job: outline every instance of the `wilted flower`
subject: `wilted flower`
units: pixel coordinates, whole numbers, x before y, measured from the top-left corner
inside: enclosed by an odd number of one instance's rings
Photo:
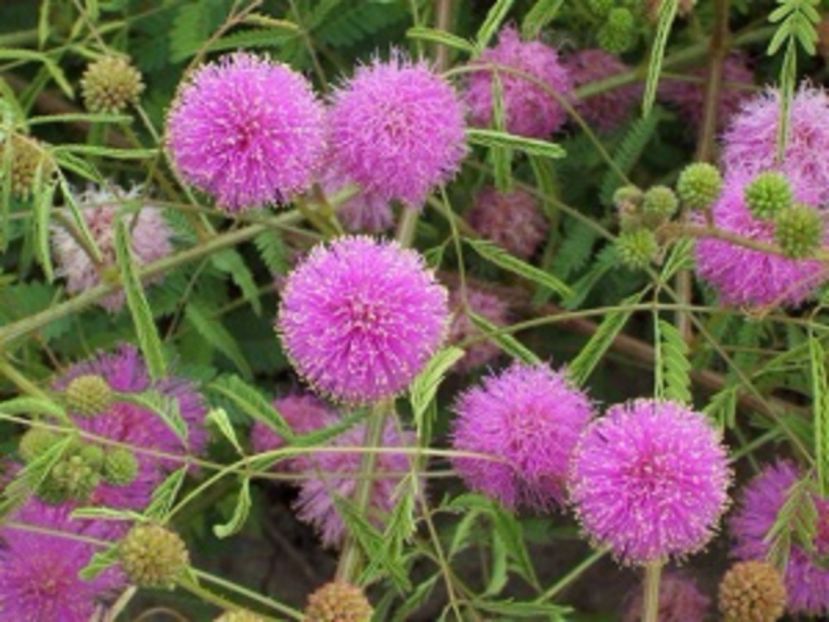
[[[498,356],[501,351],[499,347],[490,340],[482,338],[483,333],[472,321],[464,305],[464,297],[460,289],[456,289],[451,292],[449,300],[450,308],[454,313],[449,333],[448,342],[453,343],[459,343],[469,338],[475,337],[481,339],[467,346],[465,356],[454,366],[458,371],[465,372],[484,365],[490,362]],[[487,320],[496,326],[502,326],[506,324],[508,309],[507,302],[495,294],[473,287],[467,287],[465,293],[465,301],[471,311]]]
[[[482,236],[494,242],[512,254],[522,259],[527,259],[533,255],[541,243],[547,238],[548,222],[541,210],[536,199],[530,194],[522,190],[515,190],[503,193],[492,187],[485,187],[476,195],[473,207],[468,212],[467,219],[471,227]]]
[[[661,579],[659,589],[659,606],[657,619],[661,622],[702,622],[706,619],[712,599],[702,593],[694,580],[682,574],[675,572],[666,572]],[[643,597],[642,590],[638,589],[628,605],[622,622],[640,622],[643,618]]]
[[[329,199],[338,193],[346,190],[350,184],[356,189],[352,196],[337,206],[337,216],[348,231],[359,232],[380,233],[390,228],[395,220],[389,200],[385,197],[383,192],[374,192],[359,188],[358,184],[350,183],[337,172],[335,168],[326,168],[320,179],[322,190]]]
[[[604,132],[609,132],[620,126],[630,118],[638,105],[642,89],[640,84],[629,84],[601,93],[584,98],[576,99],[575,106],[577,111],[589,125],[593,126]],[[564,63],[570,74],[576,88],[621,74],[630,69],[616,56],[600,49],[584,49],[576,52],[565,59]]]
[[[759,622],[776,622],[784,615],[786,607],[786,591],[781,575],[773,565],[763,561],[750,560],[736,563],[729,569],[720,583],[719,608],[725,622],[741,622],[748,620]]]

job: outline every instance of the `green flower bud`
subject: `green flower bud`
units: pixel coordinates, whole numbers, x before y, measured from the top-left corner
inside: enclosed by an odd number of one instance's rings
[[[693,210],[704,210],[709,208],[718,197],[722,189],[723,181],[720,173],[716,167],[707,163],[694,163],[685,167],[679,177],[676,188],[678,196],[684,205]]]
[[[615,0],[588,0],[588,5],[592,13],[598,17],[605,18],[610,12],[614,8]]]
[[[88,374],[77,377],[70,382],[65,391],[65,398],[70,411],[83,416],[93,416],[107,410],[114,400],[114,393],[104,378],[98,375]]]
[[[616,242],[616,249],[619,255],[621,262],[627,267],[634,270],[646,269],[658,254],[659,249],[659,245],[653,232],[648,229],[639,229],[637,230],[622,232]]]
[[[652,187],[646,191],[643,198],[642,209],[645,219],[646,224],[650,226],[657,226],[669,219],[677,212],[680,203],[672,190],[665,186],[658,185]]]
[[[821,245],[824,231],[823,221],[821,216],[817,210],[805,204],[796,204],[788,209],[779,213],[775,219],[775,239],[786,256],[793,258],[803,258],[813,256]]]
[[[136,457],[128,450],[121,448],[116,448],[106,454],[103,465],[103,476],[106,481],[113,484],[122,486],[127,485],[134,481],[137,475],[139,466]]]
[[[773,219],[777,215],[789,209],[793,203],[793,194],[791,186],[786,176],[781,173],[771,171],[760,174],[745,188],[744,197],[748,208],[755,217],[761,219]]]
[[[15,134],[11,140],[12,155],[10,172],[11,178],[11,190],[14,195],[22,199],[28,198],[32,191],[36,176],[38,166],[42,166],[42,178],[44,182],[48,182],[55,170],[52,161],[47,155],[42,145],[37,140],[30,137],[25,137]],[[4,140],[0,145],[0,155],[6,149]]]
[[[305,622],[370,622],[373,613],[373,609],[362,591],[358,588],[342,581],[336,581],[325,584],[309,596],[308,603],[305,613]]]
[[[49,450],[59,440],[59,436],[48,430],[40,428],[30,428],[21,437],[19,443],[18,451],[23,462],[27,463],[31,462]]]
[[[173,589],[176,582],[189,565],[189,556],[185,543],[176,533],[159,525],[151,524],[141,524],[133,527],[119,544],[118,550],[122,568],[132,583],[140,587],[161,588]]]
[[[87,500],[95,489],[100,483],[100,476],[97,469],[87,463],[81,453],[65,456],[52,468],[47,477],[40,495],[57,499],[71,499],[82,502]]]
[[[103,449],[96,445],[85,445],[79,450],[78,454],[91,469],[98,471],[100,471],[104,464],[105,456]]]
[[[227,611],[213,621],[215,622],[265,622],[265,619],[251,612],[244,610],[237,610],[233,611]]]
[[[638,228],[642,225],[641,220],[640,208],[643,198],[643,193],[638,187],[631,185],[619,187],[613,195],[613,202],[618,211],[618,215],[621,229],[625,231]]]
[[[116,114],[137,101],[144,88],[140,72],[136,69],[124,58],[112,56],[102,58],[90,64],[84,73],[81,80],[82,94],[85,106],[90,112]]]
[[[600,47],[611,53],[618,54],[622,53],[630,49],[635,42],[636,36],[636,26],[634,17],[631,11],[625,8],[614,8],[608,14],[605,22],[598,31],[597,37],[597,41]]]

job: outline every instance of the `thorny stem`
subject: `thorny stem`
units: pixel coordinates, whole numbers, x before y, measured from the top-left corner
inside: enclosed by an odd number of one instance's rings
[[[645,567],[644,596],[643,617],[643,622],[658,622],[659,604],[659,589],[663,563],[659,561],[648,563]]]

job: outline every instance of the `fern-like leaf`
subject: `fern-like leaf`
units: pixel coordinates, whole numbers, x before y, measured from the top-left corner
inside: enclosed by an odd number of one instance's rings
[[[613,159],[618,169],[627,174],[631,171],[642,155],[648,143],[653,136],[662,117],[662,111],[658,108],[654,108],[646,115],[632,122],[623,138],[615,151]],[[619,177],[614,169],[609,169],[603,177],[600,188],[600,198],[603,205],[611,205],[613,194],[621,184]]]

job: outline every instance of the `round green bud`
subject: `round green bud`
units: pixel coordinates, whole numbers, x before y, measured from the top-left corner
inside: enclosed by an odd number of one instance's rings
[[[694,163],[685,167],[679,177],[676,188],[678,196],[683,204],[693,210],[704,210],[709,208],[718,197],[722,189],[723,182],[722,177],[718,169],[709,163]]]
[[[70,410],[77,414],[84,416],[93,416],[102,412],[109,408],[114,400],[114,393],[104,378],[98,375],[89,374],[76,377],[70,382],[65,391],[66,402]]]
[[[643,199],[642,208],[647,225],[658,225],[669,219],[677,212],[679,205],[678,199],[672,190],[666,186],[659,185],[649,188],[645,193]]]
[[[232,611],[227,611],[213,621],[215,622],[264,622],[265,619],[249,611],[243,610],[236,610]]]
[[[658,253],[659,246],[654,233],[648,229],[638,229],[621,233],[616,242],[616,249],[622,263],[627,267],[634,270],[642,270],[649,266]]]
[[[597,36],[597,41],[600,47],[613,54],[619,54],[627,51],[634,45],[636,38],[636,26],[634,17],[631,11],[625,8],[618,7],[613,9],[609,12],[605,21],[599,30]]]
[[[613,195],[613,202],[618,212],[618,216],[620,224],[620,228],[624,231],[635,229],[641,227],[641,218],[640,209],[643,197],[642,191],[638,187],[631,185],[619,187]]]
[[[598,17],[605,18],[615,6],[615,0],[588,0],[588,5],[591,12]]]
[[[132,583],[140,587],[173,589],[177,580],[189,566],[189,556],[185,543],[176,533],[157,524],[141,524],[133,527],[119,544],[118,548],[119,558],[124,571]]]
[[[763,219],[774,219],[776,215],[788,210],[793,205],[793,194],[791,186],[786,176],[779,172],[769,171],[759,175],[745,187],[744,198],[749,209],[756,218]]]
[[[78,501],[86,501],[100,483],[100,476],[97,469],[87,463],[80,454],[74,454],[63,458],[53,467],[46,479],[45,489],[57,497],[63,496]]]
[[[78,454],[90,468],[96,471],[100,471],[104,464],[105,457],[104,450],[100,447],[96,445],[85,445],[79,450]]]
[[[103,465],[103,476],[106,481],[112,484],[121,486],[129,484],[134,481],[137,475],[139,466],[136,457],[128,450],[121,448],[116,448],[106,454]]]
[[[137,102],[140,95],[144,89],[141,74],[125,59],[121,57],[110,56],[99,59],[88,66],[81,79],[82,94],[85,106],[89,111],[99,113],[118,113],[131,104]]]
[[[343,581],[333,581],[322,586],[309,596],[305,614],[305,622],[370,622],[374,612],[372,607],[361,589]]]
[[[823,239],[824,229],[823,219],[817,210],[805,204],[796,204],[788,209],[777,214],[775,221],[775,239],[785,255],[792,258],[804,258],[813,256],[820,247]]]
[[[22,199],[28,198],[32,191],[37,173],[37,169],[41,166],[43,182],[48,182],[55,170],[53,162],[47,155],[45,148],[35,138],[14,134],[11,139],[11,165],[10,170],[12,194]],[[0,141],[0,151],[5,150],[5,141]]]
[[[40,428],[31,428],[22,435],[19,442],[18,451],[23,462],[28,463],[42,455],[53,446],[59,440],[59,436],[48,430]]]

